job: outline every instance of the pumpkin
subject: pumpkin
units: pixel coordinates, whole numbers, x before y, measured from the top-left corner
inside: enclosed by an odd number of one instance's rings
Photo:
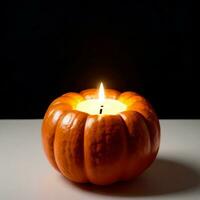
[[[42,140],[45,153],[51,165],[67,178],[72,181],[80,183],[90,182],[99,185],[105,185],[113,183],[117,181],[130,180],[141,174],[155,159],[158,152],[160,141],[160,127],[158,119],[151,105],[145,98],[134,92],[127,92],[121,93],[115,90],[109,89],[105,89],[106,98],[115,99],[127,105],[127,110],[115,115],[92,115],[76,110],[76,105],[83,100],[97,98],[97,89],[88,89],[78,93],[67,93],[58,98],[51,103],[44,117],[42,125]]]

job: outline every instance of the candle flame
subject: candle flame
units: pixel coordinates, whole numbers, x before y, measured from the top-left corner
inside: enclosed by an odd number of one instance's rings
[[[99,91],[99,100],[102,104],[103,103],[105,99],[105,96],[104,89],[102,81],[100,84]]]

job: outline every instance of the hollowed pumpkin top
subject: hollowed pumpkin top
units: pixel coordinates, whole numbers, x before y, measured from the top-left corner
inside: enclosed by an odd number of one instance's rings
[[[151,105],[143,97],[136,93],[132,92],[127,92],[121,93],[115,90],[109,89],[105,89],[105,97],[109,99],[114,99],[126,105],[126,110],[115,115],[91,115],[87,113],[76,110],[77,106],[81,101],[98,98],[98,89],[88,89],[78,93],[67,93],[58,98],[51,103],[45,115],[42,126],[42,138],[44,149],[48,159],[52,165],[66,177],[71,180],[77,182],[90,182],[102,185],[109,184],[121,180],[127,180],[133,178],[141,173],[152,163],[156,156],[159,148],[160,140],[160,128],[158,119]]]

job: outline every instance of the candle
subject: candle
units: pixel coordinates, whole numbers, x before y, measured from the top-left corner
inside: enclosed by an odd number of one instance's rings
[[[76,110],[88,113],[92,115],[100,114],[104,114],[115,115],[118,113],[125,111],[127,107],[125,104],[117,100],[113,99],[106,98],[105,95],[103,84],[104,83],[101,83],[99,88],[98,97],[100,98],[96,99],[91,99],[83,101],[82,101],[77,105]]]

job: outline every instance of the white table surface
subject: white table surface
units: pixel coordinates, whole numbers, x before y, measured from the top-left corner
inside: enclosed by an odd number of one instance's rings
[[[64,178],[49,165],[43,152],[41,141],[41,135],[40,131],[41,125],[41,120],[0,120],[0,200],[76,200],[119,199],[179,199],[183,200],[187,199],[200,200],[200,120],[161,120],[161,147],[157,159],[149,169],[141,176],[134,181],[126,183],[120,183],[112,185],[108,187],[100,187],[89,184],[73,184]]]

